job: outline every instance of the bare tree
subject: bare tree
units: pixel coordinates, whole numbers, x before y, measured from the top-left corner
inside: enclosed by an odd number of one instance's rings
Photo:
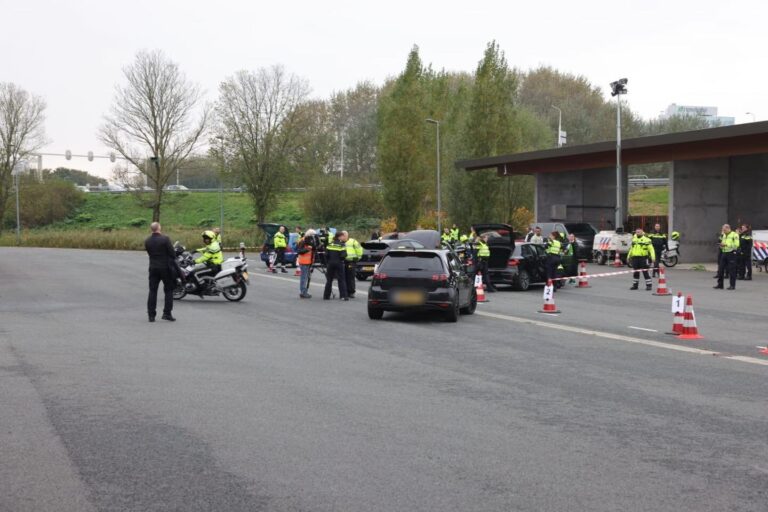
[[[177,169],[182,166],[199,144],[205,131],[209,114],[208,106],[200,105],[202,93],[197,85],[190,83],[180,71],[178,65],[170,60],[160,51],[147,52],[143,51],[137,54],[134,63],[124,69],[125,84],[117,86],[115,98],[110,115],[105,116],[105,123],[98,134],[103,143],[116,151],[135,167],[135,171],[146,176],[148,185],[154,188],[150,205],[153,210],[153,221],[159,221],[164,188]],[[198,120],[193,119],[196,109],[200,111]]]
[[[42,147],[46,142],[43,123],[46,104],[40,97],[34,96],[12,83],[0,83],[0,232],[2,232],[4,217],[8,200],[13,189],[12,178],[12,171],[17,164]]]
[[[288,172],[296,167],[297,158],[307,140],[303,135],[310,124],[306,117],[312,113],[311,109],[300,108],[309,93],[309,87],[306,81],[285,71],[280,65],[267,69],[262,68],[255,72],[242,71],[220,84],[220,95],[216,107],[217,122],[216,137],[212,144],[212,154],[241,176],[254,202],[254,212],[259,222],[263,222],[279,191]]]

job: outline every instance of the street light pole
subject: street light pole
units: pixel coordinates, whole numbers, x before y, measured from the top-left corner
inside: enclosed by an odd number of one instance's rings
[[[20,216],[20,203],[19,198],[20,190],[19,192],[20,184],[20,173],[18,168],[15,174],[15,196],[16,202],[16,240],[17,246],[21,246]]]
[[[752,122],[754,122],[756,121],[756,117],[754,113],[750,112],[746,112],[745,115],[751,115],[752,117]]]
[[[441,205],[441,180],[440,157],[440,125],[439,121],[432,119],[426,119],[426,122],[435,124],[436,128],[436,165],[437,187],[437,225],[438,233],[442,234],[442,227],[441,214],[442,210]]]
[[[557,147],[562,147],[562,139],[561,135],[562,131],[562,113],[561,109],[551,104],[551,108],[557,110],[559,114],[558,121],[557,145]]]
[[[610,84],[612,91],[612,96],[616,96],[617,100],[617,135],[616,156],[617,160],[616,171],[616,198],[615,229],[619,229],[619,227],[623,227],[624,221],[622,213],[622,186],[621,163],[621,95],[627,93],[626,85],[628,80],[623,78]]]

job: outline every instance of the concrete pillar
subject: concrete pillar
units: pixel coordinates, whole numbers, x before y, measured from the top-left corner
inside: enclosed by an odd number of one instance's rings
[[[722,225],[728,221],[729,211],[729,158],[718,158],[689,161],[674,161],[670,179],[671,184],[670,195],[670,231],[675,230],[681,232],[681,261],[690,263],[713,262],[717,257],[717,237]]]
[[[590,222],[598,228],[612,229],[615,216],[616,200],[615,167],[598,169],[553,173],[536,173],[535,212],[537,222],[569,221],[574,222]],[[625,165],[622,169],[623,189],[622,219],[627,217],[628,185],[628,171]]]

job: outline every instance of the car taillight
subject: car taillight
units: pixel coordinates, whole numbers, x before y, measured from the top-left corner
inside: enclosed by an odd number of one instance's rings
[[[448,275],[446,274],[435,274],[432,276],[432,280],[435,281],[447,281],[448,279]]]
[[[378,280],[384,280],[388,277],[386,273],[374,273],[373,278],[373,279]]]
[[[518,260],[514,259],[509,259],[508,262],[508,267],[513,267],[518,266],[519,263]]]

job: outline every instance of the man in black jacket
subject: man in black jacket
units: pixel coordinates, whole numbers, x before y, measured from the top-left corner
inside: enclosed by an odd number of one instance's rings
[[[162,280],[164,287],[164,306],[162,319],[170,321],[176,321],[172,315],[173,303],[173,293],[175,285],[175,254],[173,246],[169,238],[161,233],[161,225],[157,222],[153,222],[150,227],[152,233],[145,241],[145,248],[149,256],[149,294],[147,303],[149,322],[155,322],[156,313],[157,295],[159,284]]]

